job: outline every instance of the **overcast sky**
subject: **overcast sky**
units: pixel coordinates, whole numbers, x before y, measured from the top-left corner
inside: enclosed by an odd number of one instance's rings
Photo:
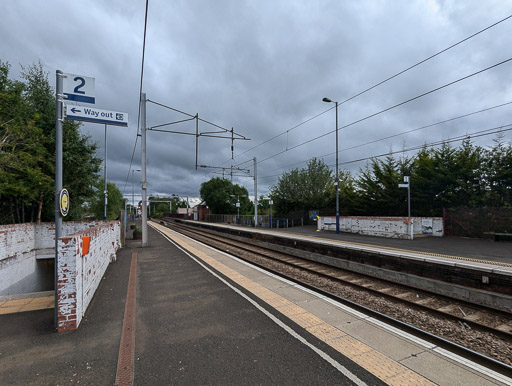
[[[293,0],[217,1],[197,0],[177,1],[149,0],[143,90],[151,100],[202,118],[247,137],[250,141],[235,140],[235,160],[231,159],[231,140],[199,137],[199,164],[222,167],[238,166],[253,173],[252,157],[258,158],[258,194],[265,194],[281,173],[296,167],[302,168],[311,157],[322,157],[328,165],[335,165],[335,133],[302,145],[298,145],[335,129],[335,110],[326,111],[335,105],[322,102],[323,96],[341,102],[512,14],[512,1],[443,1],[427,0],[359,1]],[[40,60],[53,84],[56,70],[95,78],[96,108],[129,113],[129,128],[108,126],[108,180],[116,183],[127,197],[132,197],[130,162],[136,140],[145,6],[145,0],[89,1],[3,1],[0,5],[0,59],[12,65],[11,77],[19,78],[20,65],[28,65]],[[512,65],[511,61],[406,104],[339,130],[340,168],[357,172],[367,161],[348,162],[380,154],[512,124],[512,104],[381,141],[376,140],[512,101]],[[511,18],[372,90],[339,106],[339,127],[345,126],[382,110],[503,61],[512,58],[512,22]],[[222,169],[195,169],[195,138],[191,136],[147,131],[148,194],[198,197],[200,185]],[[147,125],[151,127],[188,117],[153,104],[147,104]],[[80,129],[99,144],[98,156],[103,158],[104,125],[86,123]],[[191,121],[167,129],[195,133],[195,123]],[[244,185],[253,196],[252,177],[234,177],[234,182]],[[140,139],[135,150],[132,169],[140,169]],[[493,135],[475,138],[475,143],[484,146],[492,145]],[[219,130],[200,122],[199,132]],[[136,191],[140,192],[140,172],[135,172]],[[504,139],[511,141],[512,131],[507,131]]]

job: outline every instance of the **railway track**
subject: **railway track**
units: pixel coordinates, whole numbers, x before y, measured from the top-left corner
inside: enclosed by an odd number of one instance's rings
[[[478,360],[485,362],[489,357],[505,366],[507,373],[512,370],[510,359],[512,355],[512,314],[479,306],[382,280],[318,263],[299,257],[205,232],[185,225],[166,222],[167,227],[215,248],[229,253],[287,278],[328,294],[336,298],[379,314],[380,319],[391,319],[401,325],[404,323],[417,332],[422,330],[446,340],[447,345],[451,342],[464,351],[464,347],[484,356]],[[404,310],[405,317],[401,314],[400,309]]]

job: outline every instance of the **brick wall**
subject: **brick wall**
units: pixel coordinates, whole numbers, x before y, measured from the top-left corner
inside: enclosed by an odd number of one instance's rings
[[[407,217],[378,217],[344,216],[340,218],[340,231],[353,233],[392,238],[411,239],[410,229],[407,223]],[[442,218],[433,218],[411,217],[413,225],[412,232],[417,235],[422,234],[430,234],[434,236],[443,236],[443,222]],[[322,216],[317,223],[318,230],[327,230],[336,231],[336,216]]]
[[[37,290],[37,281],[34,277],[37,271],[37,266],[35,256],[35,236],[33,224],[18,224],[4,225],[0,226],[0,295],[8,295],[16,293],[20,293],[33,292]]]
[[[53,290],[53,270],[51,261],[37,261],[35,256],[40,254],[51,255],[55,253],[55,228],[54,223],[25,223],[21,224],[0,225],[0,296],[49,290]],[[91,222],[64,222],[62,234],[67,235],[88,229],[102,223],[100,220]]]
[[[116,221],[110,221],[78,232],[59,239],[58,274],[58,332],[77,329],[110,262],[115,259],[115,254],[120,245],[120,223]],[[83,240],[85,236],[90,236],[90,243],[89,252],[84,255]]]

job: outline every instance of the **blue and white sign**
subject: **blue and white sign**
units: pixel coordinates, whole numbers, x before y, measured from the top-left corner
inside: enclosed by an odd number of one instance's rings
[[[65,73],[63,73],[63,92],[65,100],[69,100],[88,103],[95,104],[95,78],[87,77],[80,75]]]
[[[66,113],[66,119],[70,119],[83,121],[102,124],[122,126],[127,127],[128,125],[128,113],[111,111],[92,108],[80,106],[69,105],[65,105]]]

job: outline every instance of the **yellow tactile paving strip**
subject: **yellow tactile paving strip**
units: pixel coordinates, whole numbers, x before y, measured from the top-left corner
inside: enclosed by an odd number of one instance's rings
[[[152,222],[151,225],[165,234],[182,247],[236,283],[264,301],[313,335],[333,348],[378,378],[390,385],[435,385],[431,381],[370,347],[324,321],[308,311],[285,298],[255,282],[223,264],[193,246],[183,238],[177,235],[168,229]]]
[[[45,309],[54,308],[54,296],[48,296],[44,297],[36,297],[20,299],[4,301],[0,301],[0,314],[8,314],[15,313],[38,310]]]
[[[512,267],[512,264],[510,263],[501,262],[489,260],[477,259],[467,257],[441,254],[430,252],[403,249],[399,248],[369,244],[346,241],[336,240],[327,238],[319,237],[309,236],[302,234],[298,234],[286,232],[287,233],[279,233],[286,236],[290,236],[300,238],[305,238],[313,241],[318,240],[326,241],[332,243],[345,244],[364,247],[377,248],[386,250],[430,256],[447,258],[466,261],[506,267]],[[266,230],[264,229],[259,229],[258,232],[276,233],[280,232]],[[215,225],[221,227],[223,226]]]

